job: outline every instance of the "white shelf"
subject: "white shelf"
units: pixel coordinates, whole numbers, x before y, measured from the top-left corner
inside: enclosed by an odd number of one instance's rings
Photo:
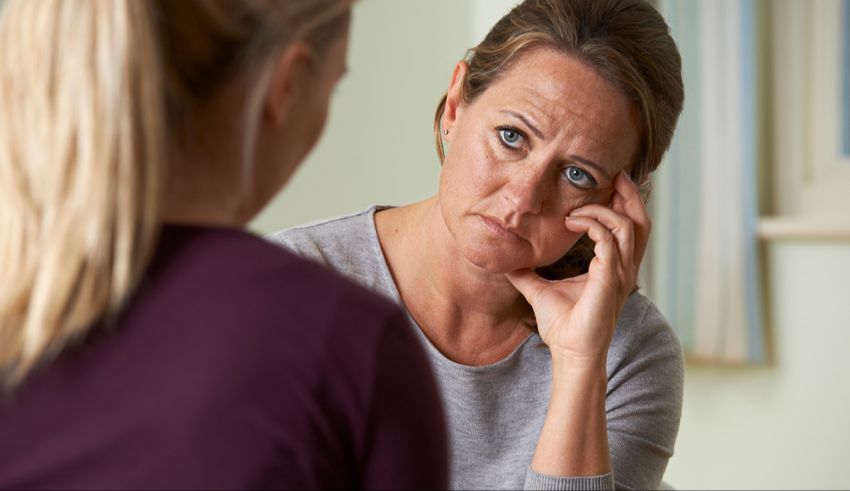
[[[835,219],[816,219],[801,217],[776,217],[766,216],[758,218],[757,229],[757,234],[760,239],[767,240],[827,240],[850,241],[850,219],[843,220]]]

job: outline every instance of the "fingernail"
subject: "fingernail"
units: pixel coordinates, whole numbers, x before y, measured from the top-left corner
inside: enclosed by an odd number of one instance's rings
[[[624,170],[620,171],[628,182],[633,182],[629,174],[629,173]]]

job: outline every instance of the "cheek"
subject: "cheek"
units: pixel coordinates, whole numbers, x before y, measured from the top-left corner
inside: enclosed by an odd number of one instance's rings
[[[495,156],[480,139],[469,139],[457,138],[451,145],[444,161],[440,179],[441,193],[450,198],[461,200],[481,198],[491,192],[492,188],[497,187],[498,177],[494,169]]]
[[[563,216],[559,216],[548,221],[545,226],[540,228],[542,233],[539,237],[538,248],[541,257],[536,266],[546,266],[558,260],[578,241],[582,234],[568,230],[564,224]]]
[[[336,84],[330,73],[325,73],[317,82],[309,96],[305,97],[303,101],[304,109],[301,113],[301,118],[296,124],[302,126],[301,138],[306,145],[306,152],[309,153],[320,139],[326,126],[332,102],[333,91]]]
[[[541,218],[543,222],[539,228],[541,233],[538,237],[538,249],[541,255],[539,266],[545,266],[558,260],[580,239],[583,234],[567,230],[563,220],[574,210],[592,204],[598,204],[606,206],[610,200],[612,192],[610,188],[589,192],[580,191],[566,183],[569,187],[562,192],[561,197],[553,212]]]
[[[561,219],[565,218],[576,209],[592,204],[601,204],[609,193],[601,191],[583,191],[565,182],[561,184],[557,200],[552,207],[552,214],[557,216]]]
[[[594,205],[609,206],[613,193],[613,188],[609,187],[591,191],[579,191],[567,184],[571,188],[563,192],[561,196],[565,196],[561,202],[561,213],[564,217],[568,216],[571,212],[579,208],[590,205]]]
[[[307,129],[309,131],[308,140],[310,143],[308,150],[312,150],[313,146],[317,143],[321,136],[327,122],[330,100],[326,97],[320,97],[313,105],[313,117]]]

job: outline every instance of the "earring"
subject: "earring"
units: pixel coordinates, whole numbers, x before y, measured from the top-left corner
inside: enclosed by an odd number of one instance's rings
[[[444,129],[442,133],[444,134],[442,135],[448,135],[449,131],[450,130]]]

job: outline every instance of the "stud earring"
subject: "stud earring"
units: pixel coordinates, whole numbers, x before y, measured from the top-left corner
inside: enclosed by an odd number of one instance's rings
[[[448,135],[449,131],[450,130],[444,129],[443,131],[443,135]]]

